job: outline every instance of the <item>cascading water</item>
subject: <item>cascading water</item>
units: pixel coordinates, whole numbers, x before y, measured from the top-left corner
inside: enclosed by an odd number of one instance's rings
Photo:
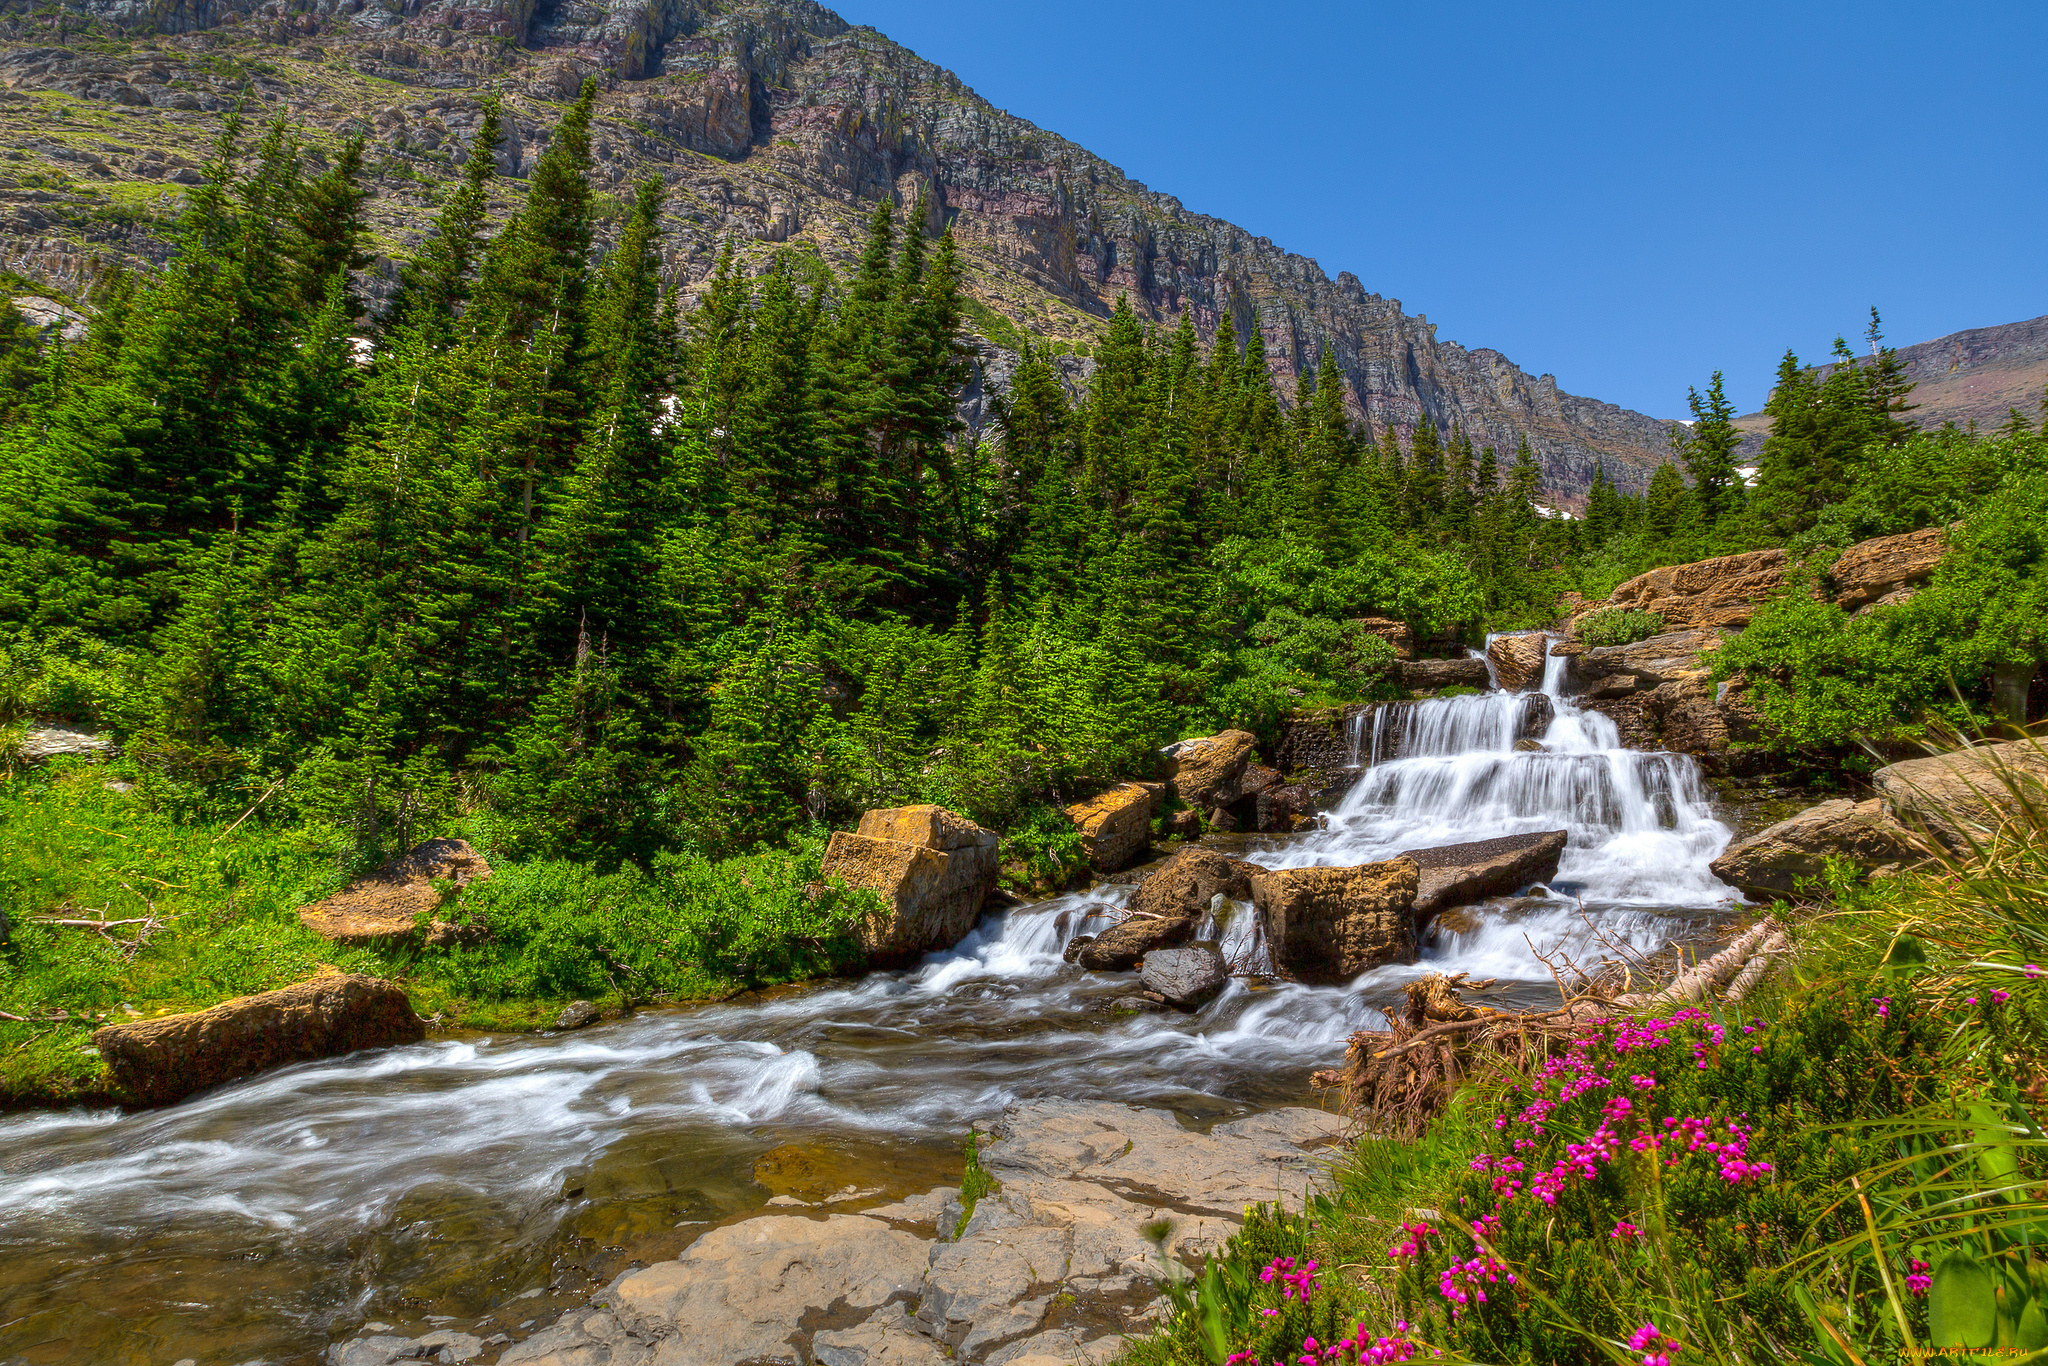
[[[989,917],[963,944],[912,969],[704,1007],[658,1011],[568,1035],[453,1039],[288,1068],[149,1113],[84,1112],[0,1119],[0,1360],[314,1361],[326,1342],[378,1319],[408,1332],[442,1326],[513,1331],[583,1300],[631,1257],[673,1256],[706,1225],[760,1206],[754,1160],[792,1141],[837,1161],[851,1183],[901,1194],[930,1188],[957,1169],[960,1133],[1016,1098],[1048,1094],[1165,1105],[1199,1120],[1305,1098],[1309,1070],[1339,1061],[1346,1040],[1419,971],[1460,970],[1509,980],[1508,999],[1538,1000],[1551,979],[1533,951],[1558,945],[1583,962],[1605,936],[1647,951],[1699,924],[1732,897],[1705,869],[1727,839],[1690,758],[1622,750],[1613,724],[1561,695],[1563,660],[1552,660],[1543,685],[1553,716],[1536,753],[1514,747],[1529,698],[1500,692],[1381,708],[1350,732],[1360,779],[1320,832],[1252,842],[1246,856],[1272,867],[1359,863],[1418,847],[1563,827],[1571,839],[1549,892],[1479,909],[1440,927],[1419,965],[1375,969],[1344,989],[1239,982],[1195,1016],[1131,1011],[1129,977],[1082,973],[1060,957],[1070,938],[1099,929],[1129,892],[1113,885]],[[1244,907],[1222,905],[1203,928],[1235,962],[1257,958],[1257,927]]]

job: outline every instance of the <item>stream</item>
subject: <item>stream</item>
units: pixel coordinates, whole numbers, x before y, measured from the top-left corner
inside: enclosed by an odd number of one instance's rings
[[[1309,1099],[1309,1072],[1340,1063],[1351,1032],[1376,1025],[1408,979],[1440,970],[1501,979],[1489,1002],[1528,1007],[1557,999],[1543,955],[1595,962],[1617,941],[1642,954],[1709,929],[1736,899],[1706,868],[1731,837],[1692,758],[1622,749],[1613,723],[1562,696],[1564,659],[1550,659],[1543,686],[1555,713],[1538,752],[1513,743],[1524,696],[1499,691],[1416,703],[1400,736],[1356,734],[1362,775],[1319,830],[1233,842],[1231,851],[1270,867],[1358,864],[1416,848],[1564,827],[1570,843],[1548,888],[1442,917],[1416,964],[1373,969],[1342,989],[1240,979],[1197,1015],[1133,1008],[1134,974],[1089,974],[1061,961],[1067,940],[1102,929],[1131,889],[1110,885],[989,916],[961,945],[905,970],[765,992],[709,1006],[655,1009],[575,1033],[453,1037],[278,1070],[153,1112],[102,1110],[0,1116],[0,1363],[314,1363],[330,1342],[361,1331],[523,1333],[586,1299],[631,1262],[674,1257],[709,1226],[753,1214],[775,1193],[811,1198],[851,1188],[899,1198],[958,1180],[964,1132],[1014,1100],[1046,1095],[1169,1107],[1197,1125]],[[1260,948],[1249,908],[1228,906],[1208,929],[1234,959]]]

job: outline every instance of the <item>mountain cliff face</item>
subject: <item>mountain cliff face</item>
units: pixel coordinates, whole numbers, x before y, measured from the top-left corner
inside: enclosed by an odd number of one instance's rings
[[[952,74],[806,0],[730,4],[709,0],[488,0],[64,0],[64,8],[0,14],[0,169],[0,246],[7,268],[39,284],[77,290],[102,263],[161,260],[164,227],[224,111],[243,99],[256,120],[284,112],[318,145],[360,131],[372,138],[379,245],[396,255],[415,244],[435,201],[431,183],[457,163],[478,120],[478,98],[495,87],[506,97],[508,130],[499,152],[505,208],[564,102],[594,73],[604,89],[594,136],[600,185],[621,200],[632,181],[657,171],[671,188],[666,270],[687,286],[705,277],[722,242],[807,246],[839,265],[851,260],[876,200],[926,206],[930,228],[951,225],[966,258],[980,329],[1000,346],[1025,333],[1083,348],[1122,295],[1146,318],[1169,324],[1190,313],[1201,336],[1260,327],[1278,385],[1289,394],[1330,345],[1348,381],[1351,408],[1375,429],[1457,424],[1507,457],[1521,435],[1541,454],[1552,497],[1570,502],[1601,462],[1623,487],[1638,487],[1668,454],[1668,422],[1559,390],[1553,376],[1531,376],[1498,352],[1438,340],[1435,326],[1361,284],[1141,185],[1081,147],[987,104]]]

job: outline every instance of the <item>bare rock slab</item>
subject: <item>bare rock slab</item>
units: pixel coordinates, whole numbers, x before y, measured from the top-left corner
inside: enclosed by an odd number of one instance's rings
[[[1839,555],[1827,573],[1838,604],[1846,611],[1855,611],[1899,591],[1927,583],[1946,550],[1946,527],[1932,527],[1913,532],[1868,540],[1849,547]]]
[[[913,1235],[861,1216],[834,1214],[821,1220],[783,1215],[754,1218],[705,1233],[677,1261],[660,1263],[619,1279],[612,1293],[623,1314],[675,1327],[678,1335],[664,1339],[653,1356],[654,1366],[738,1366],[742,1363],[803,1363],[800,1323],[809,1314],[822,1319],[832,1309],[862,1317],[894,1298],[914,1296],[925,1276],[928,1243]]]
[[[1801,881],[1820,878],[1830,857],[1844,859],[1868,871],[1919,859],[1908,843],[1908,832],[1885,812],[1883,801],[1838,799],[1818,804],[1732,844],[1709,865],[1715,876],[1749,895],[1766,898],[1792,896]]]
[[[1316,867],[1266,872],[1252,879],[1253,905],[1260,916],[1273,962],[1283,976],[1309,983],[1340,984],[1375,966],[1412,959],[1415,949],[1413,906],[1419,885],[1419,865],[1406,858],[1351,867]]]
[[[1609,598],[1617,606],[1661,614],[1667,626],[1679,630],[1747,626],[1759,605],[1783,586],[1789,559],[1782,549],[1768,549],[1692,563],[1658,568],[1616,586]]]
[[[119,1086],[138,1101],[168,1104],[204,1088],[287,1064],[423,1040],[425,1025],[415,1014],[403,989],[394,983],[363,975],[329,972],[279,990],[231,1000],[203,1011],[104,1026],[91,1036]]]
[[[1467,657],[1456,659],[1438,659],[1405,661],[1398,666],[1402,686],[1414,692],[1428,692],[1450,687],[1487,688],[1491,682],[1486,660]]]
[[[490,877],[491,869],[481,855],[464,840],[434,839],[422,843],[331,897],[300,909],[300,921],[322,937],[347,946],[393,943],[415,937],[422,914],[432,917],[441,909],[445,897],[435,882],[449,883],[456,892]],[[455,925],[434,919],[427,932],[428,943],[451,943],[463,936]]]
[[[1248,732],[1230,729],[1213,736],[1187,739],[1167,748],[1164,769],[1170,790],[1188,807],[1204,811],[1229,805],[1241,797],[1240,782],[1255,753],[1256,738]]]
[[[1414,862],[1420,874],[1412,908],[1417,927],[1444,910],[1510,894],[1530,884],[1554,879],[1569,833],[1561,830],[1514,836],[1402,852],[1397,858]]]
[[[21,760],[29,764],[43,763],[53,758],[71,756],[99,756],[111,753],[116,748],[111,737],[59,726],[31,727],[23,732],[15,748]]]

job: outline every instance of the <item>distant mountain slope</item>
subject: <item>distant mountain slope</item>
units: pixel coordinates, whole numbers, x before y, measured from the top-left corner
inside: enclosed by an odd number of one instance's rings
[[[2017,409],[2037,426],[2041,419],[2044,392],[2048,392],[2048,314],[2026,321],[1966,330],[1899,349],[1898,355],[1915,387],[1908,400],[1919,407],[1907,416],[1929,431],[1951,421],[1962,428],[1973,422],[1987,431],[2005,423],[2010,410]],[[1760,435],[1768,430],[1769,420],[1760,412],[1737,419],[1738,428]],[[1833,366],[1818,371],[1823,377]]]
[[[382,248],[401,254],[417,241],[435,200],[433,186],[460,158],[487,89],[504,91],[511,124],[500,154],[507,204],[564,101],[593,73],[605,89],[594,136],[601,186],[615,197],[652,170],[671,186],[667,271],[686,285],[704,278],[722,240],[807,245],[838,264],[850,261],[873,202],[928,203],[932,227],[949,222],[963,245],[982,332],[1001,345],[1024,333],[1080,344],[1095,336],[1119,295],[1162,324],[1190,313],[1205,340],[1219,327],[1262,330],[1277,382],[1289,393],[1330,344],[1349,382],[1349,405],[1375,428],[1457,424],[1507,456],[1522,435],[1540,452],[1553,498],[1574,501],[1600,463],[1624,487],[1639,487],[1668,453],[1668,422],[1563,391],[1496,352],[1438,339],[1435,325],[1363,285],[1139,184],[1087,150],[988,104],[952,74],[808,1],[651,0],[64,0],[64,4],[0,17],[0,263],[35,283],[76,289],[104,260],[160,261],[165,222],[227,108],[244,98],[258,120],[281,110],[318,141],[362,131],[372,139]]]

